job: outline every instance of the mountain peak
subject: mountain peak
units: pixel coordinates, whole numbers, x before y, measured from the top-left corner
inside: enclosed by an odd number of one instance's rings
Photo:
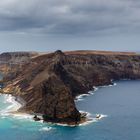
[[[54,53],[57,55],[64,55],[64,53],[60,50],[56,50]]]

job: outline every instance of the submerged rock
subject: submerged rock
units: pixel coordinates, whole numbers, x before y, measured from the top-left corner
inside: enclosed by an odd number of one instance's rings
[[[33,117],[33,120],[38,121],[42,120],[36,115]]]

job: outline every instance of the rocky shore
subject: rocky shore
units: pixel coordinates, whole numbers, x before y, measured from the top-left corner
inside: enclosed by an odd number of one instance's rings
[[[19,109],[20,112],[37,113],[43,114],[44,121],[51,122],[59,123],[76,124],[86,121],[86,117],[82,115],[76,108],[74,100],[77,95],[88,93],[89,90],[94,90],[94,86],[108,85],[112,83],[112,80],[127,79],[140,79],[140,55],[133,53],[122,52],[88,51],[79,51],[63,52],[59,50],[53,53],[46,53],[41,54],[37,53],[18,52],[14,53],[5,53],[0,55],[0,70],[4,75],[2,92],[9,93],[14,95],[23,99],[26,103],[23,107]]]

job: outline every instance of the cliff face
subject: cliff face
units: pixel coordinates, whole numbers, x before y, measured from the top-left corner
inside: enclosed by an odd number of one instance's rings
[[[34,52],[6,52],[8,53],[4,53],[0,54],[0,72],[4,74],[7,78],[9,80],[13,79],[13,77],[17,76],[16,74],[21,71],[22,71],[23,64],[24,65],[30,63],[31,59],[36,56],[38,56],[38,53]],[[9,79],[10,78],[12,79]]]
[[[29,57],[28,62],[24,63],[20,68],[20,70],[14,69],[6,75],[4,79],[5,83],[4,92],[8,92],[21,97],[26,101],[26,105],[19,110],[30,112],[40,113],[44,114],[44,118],[46,121],[63,122],[75,122],[80,121],[80,112],[76,109],[74,101],[75,96],[85,93],[93,89],[93,86],[106,85],[111,84],[111,80],[128,79],[140,79],[140,56],[133,53],[124,53],[102,52],[91,52],[85,51],[65,52],[57,51],[54,53],[46,54],[34,57]],[[0,67],[4,67],[1,64]],[[0,58],[4,57],[2,55]]]

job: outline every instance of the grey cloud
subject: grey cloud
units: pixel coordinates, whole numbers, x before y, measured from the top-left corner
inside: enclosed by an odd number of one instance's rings
[[[36,32],[36,33],[55,34],[93,34],[104,31],[113,31],[117,32],[124,31],[138,31],[138,27],[140,26],[140,16],[139,18],[140,11],[139,6],[140,8],[140,2],[137,0],[75,0],[77,1],[69,0],[23,0],[25,1],[19,0],[0,0],[0,30],[11,31]]]

